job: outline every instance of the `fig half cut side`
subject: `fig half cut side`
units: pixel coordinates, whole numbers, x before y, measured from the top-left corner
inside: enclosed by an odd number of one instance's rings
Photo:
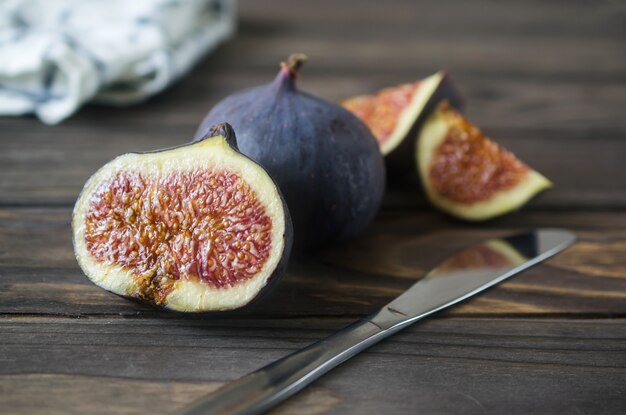
[[[419,131],[428,114],[434,110],[439,102],[446,100],[453,106],[459,109],[463,107],[463,100],[445,71],[440,71],[419,81],[382,89],[370,95],[363,95],[343,100],[342,105],[363,121],[370,129],[378,142],[381,153],[386,157],[388,170],[396,171],[410,169],[413,164],[412,156]]]
[[[111,292],[174,310],[195,312],[230,310],[245,306],[278,281],[287,263],[292,243],[291,220],[285,203],[277,186],[263,168],[237,150],[235,134],[227,123],[214,127],[204,139],[182,146],[154,152],[125,154],[106,164],[88,180],[75,205],[72,223],[75,255],[81,268],[93,283]]]
[[[492,141],[446,102],[442,102],[426,121],[418,138],[418,147],[415,154],[422,183],[431,204],[454,216],[468,220],[485,220],[519,208],[539,192],[553,185],[550,181],[521,161],[513,154]]]

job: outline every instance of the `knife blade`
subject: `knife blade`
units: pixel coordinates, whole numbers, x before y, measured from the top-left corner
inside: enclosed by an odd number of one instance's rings
[[[353,324],[330,336],[222,387],[183,410],[179,415],[198,415],[217,414],[240,415],[259,414],[291,396],[330,370],[361,351],[423,318],[472,296],[554,255],[573,243],[576,238],[572,232],[560,229],[539,229],[507,237],[489,240],[461,251],[440,264],[398,297],[368,317]]]

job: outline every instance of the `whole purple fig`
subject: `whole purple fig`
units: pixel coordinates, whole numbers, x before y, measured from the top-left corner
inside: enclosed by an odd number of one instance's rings
[[[384,162],[375,139],[367,127],[351,113],[339,105],[299,91],[294,84],[306,56],[294,53],[284,64],[273,82],[232,95],[219,102],[204,119],[196,134],[196,140],[204,137],[212,125],[223,122],[229,122],[237,132],[239,150],[262,165],[276,181],[284,195],[293,219],[295,245],[301,249],[323,247],[334,241],[350,238],[363,230],[376,215],[381,203],[385,187],[385,175]]]

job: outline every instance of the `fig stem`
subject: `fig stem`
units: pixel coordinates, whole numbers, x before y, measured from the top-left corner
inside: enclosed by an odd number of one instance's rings
[[[299,71],[303,64],[308,59],[306,55],[301,53],[293,53],[288,58],[287,62],[281,62],[281,67],[288,72],[293,79],[297,79],[299,76]]]
[[[238,150],[238,146],[235,133],[232,127],[229,123],[223,122],[225,123],[216,124],[211,127],[205,138],[208,138],[218,136],[222,136],[231,147]]]

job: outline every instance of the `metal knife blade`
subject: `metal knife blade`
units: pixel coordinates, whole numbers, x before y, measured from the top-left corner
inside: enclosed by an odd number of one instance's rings
[[[419,320],[429,315],[470,297],[534,265],[564,249],[575,241],[575,235],[570,231],[558,229],[540,229],[504,238],[492,239],[459,252],[435,268],[401,295],[372,315],[349,326],[329,337],[300,350],[221,388],[182,411],[178,415],[235,414],[258,414],[291,396],[336,366],[363,350]]]
[[[466,249],[449,258],[432,270],[428,274],[370,318],[370,321],[382,328],[389,328],[397,324],[408,324],[461,301],[514,275],[557,253],[574,242],[575,236],[572,232],[558,229],[539,229],[534,231],[497,239],[492,239]]]

